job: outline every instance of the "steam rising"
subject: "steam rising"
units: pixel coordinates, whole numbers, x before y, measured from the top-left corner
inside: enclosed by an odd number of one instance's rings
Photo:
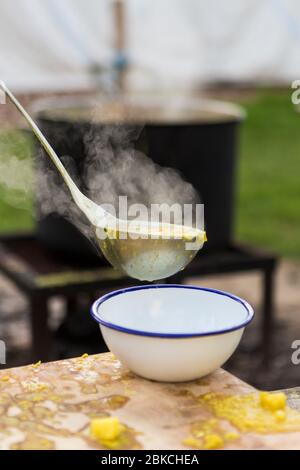
[[[152,204],[194,204],[199,202],[198,194],[191,184],[183,180],[180,174],[171,168],[163,168],[157,165],[133,145],[142,131],[142,126],[118,124],[114,125],[91,126],[84,135],[84,150],[85,158],[83,164],[79,169],[71,155],[60,156],[66,168],[76,183],[84,193],[98,204],[111,204],[117,209],[119,196],[128,196],[128,204],[142,203],[148,207]],[[57,213],[65,217],[80,229],[87,237],[92,238],[88,221],[72,200],[68,190],[63,181],[43,151],[39,150],[33,165],[38,169],[38,178],[33,181],[32,160],[21,160],[11,155],[9,159],[0,160],[0,185],[8,188],[18,195],[9,201],[13,206],[22,207],[22,200],[20,193],[27,194],[30,188],[38,194],[39,206],[38,218],[53,213]],[[82,176],[79,178],[79,170]]]
[[[175,203],[182,204],[194,203],[198,200],[198,196],[192,185],[184,181],[178,172],[170,168],[163,168],[156,164],[140,151],[134,148],[132,138],[136,139],[142,130],[138,127],[127,129],[120,125],[105,127],[99,130],[94,128],[85,136],[85,144],[87,157],[84,175],[84,181],[90,198],[97,203],[111,204],[116,208],[119,195],[127,195],[129,204],[141,203],[148,207],[152,204],[171,204]]]

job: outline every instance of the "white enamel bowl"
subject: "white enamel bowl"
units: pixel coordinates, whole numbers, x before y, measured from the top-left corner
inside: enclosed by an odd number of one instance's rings
[[[250,323],[254,315],[253,309],[246,301],[226,292],[192,286],[167,285],[147,285],[115,291],[100,298],[92,305],[91,314],[100,325],[101,332],[108,347],[130,370],[145,378],[160,381],[172,382],[193,380],[210,374],[224,364],[230,357],[240,342],[245,326]]]

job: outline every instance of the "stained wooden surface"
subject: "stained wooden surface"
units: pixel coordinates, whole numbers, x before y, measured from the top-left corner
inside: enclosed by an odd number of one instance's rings
[[[190,435],[192,426],[199,421],[213,418],[212,413],[199,402],[198,397],[211,392],[230,395],[255,393],[255,390],[223,370],[218,371],[209,377],[190,383],[174,384],[150,382],[137,377],[129,371],[111,354],[95,356],[6,370],[0,373],[0,449],[98,449],[105,448],[89,436],[90,421],[95,417],[117,416],[126,428],[123,440],[123,448],[166,449],[186,449],[182,442]],[[300,427],[298,432],[280,433],[268,435],[249,433],[242,434],[237,441],[225,443],[225,448],[231,449],[300,448]]]

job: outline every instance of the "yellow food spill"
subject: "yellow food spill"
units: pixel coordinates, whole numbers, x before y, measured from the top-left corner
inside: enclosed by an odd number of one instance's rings
[[[5,376],[1,377],[1,380],[4,382],[8,382],[10,379],[10,377],[8,376]]]
[[[191,436],[183,441],[184,446],[200,449],[215,449],[224,447],[225,444],[239,439],[243,433],[269,434],[274,433],[300,431],[300,413],[290,408],[286,405],[286,396],[282,393],[261,392],[242,395],[223,395],[215,393],[208,393],[198,398],[199,402],[209,410],[214,416],[214,418],[207,420],[194,423],[191,429]],[[226,421],[233,431],[223,429]]]
[[[212,434],[204,437],[204,449],[210,450],[222,448],[224,445],[224,441],[221,436],[220,436],[217,434]]]
[[[40,382],[39,380],[35,379],[31,380],[22,381],[21,384],[24,390],[34,392],[41,392],[49,389],[49,385],[48,384],[44,382]]]
[[[263,408],[273,411],[285,409],[286,405],[286,396],[282,393],[277,393],[271,394],[267,392],[260,392],[260,402]]]
[[[282,422],[286,419],[286,411],[284,410],[276,410],[274,414],[275,417],[277,421]]]
[[[11,447],[12,450],[34,450],[38,449],[43,450],[54,450],[55,446],[54,442],[50,440],[43,438],[42,438],[38,435],[34,433],[27,433],[25,438],[23,441],[16,443],[12,444]]]
[[[226,441],[233,441],[238,440],[240,436],[239,435],[238,433],[234,432],[229,432],[225,434],[224,437]]]
[[[201,446],[199,442],[196,438],[190,437],[185,439],[184,439],[182,443],[187,447],[189,447],[199,449],[201,448]]]
[[[235,441],[233,440],[238,440],[240,436],[237,432],[231,432],[223,429],[221,421],[216,418],[210,418],[212,419],[202,420],[193,424],[191,430],[192,435],[182,441],[185,446],[198,449],[207,450],[218,449],[224,447],[225,443]]]
[[[86,360],[89,359],[89,354],[86,353],[81,356],[82,357],[77,358],[75,364],[74,362],[73,367],[79,370],[80,368],[81,370],[83,366],[88,366],[89,362],[89,361]]]
[[[284,394],[263,392],[237,396],[230,396],[214,394],[200,398],[201,402],[206,404],[217,417],[228,421],[240,431],[243,432],[269,433],[276,432],[286,432],[300,429],[300,413],[286,406],[286,398]]]
[[[103,418],[96,418],[91,421],[90,429],[90,433],[93,438],[97,440],[106,447],[112,449],[117,449],[119,446],[119,439],[121,435],[125,428],[119,421],[118,417],[107,417]]]
[[[40,361],[39,361],[36,363],[31,365],[31,367],[35,368],[39,368],[41,366],[42,362]]]
[[[23,400],[19,402],[18,405],[21,409],[27,409],[31,407],[32,405],[29,401]]]
[[[33,396],[31,400],[33,401],[31,402],[37,403],[43,401],[44,401],[44,397],[41,395],[37,394]]]

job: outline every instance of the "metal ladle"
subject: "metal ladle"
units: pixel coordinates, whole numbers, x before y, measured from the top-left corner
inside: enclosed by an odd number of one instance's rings
[[[205,241],[205,232],[199,229],[172,224],[121,220],[106,211],[99,205],[95,203],[84,195],[75,184],[57,155],[39,128],[27,112],[4,83],[0,81],[0,87],[24,117],[44,149],[61,175],[68,188],[75,203],[85,215],[93,227],[98,245],[106,258],[114,267],[137,279],[151,281],[167,278],[181,270],[190,262],[202,247]],[[186,244],[193,242],[193,249],[187,249]]]

